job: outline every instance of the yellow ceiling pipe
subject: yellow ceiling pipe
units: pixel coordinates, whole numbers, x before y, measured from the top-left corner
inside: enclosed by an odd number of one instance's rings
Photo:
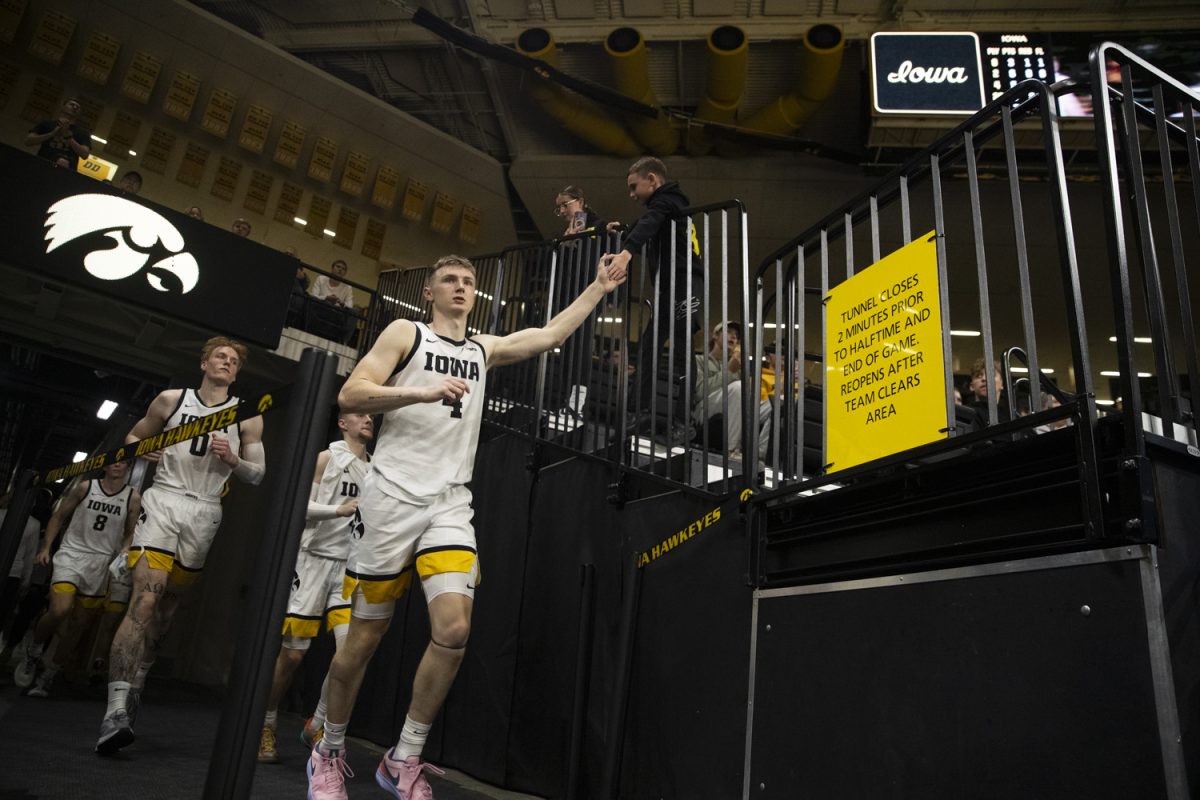
[[[646,105],[658,108],[658,102],[649,81],[646,48],[641,34],[635,28],[623,27],[612,31],[606,39],[604,47],[613,66],[615,85],[618,91]],[[630,127],[636,139],[648,150],[656,156],[665,156],[674,153],[678,145],[678,133],[672,126],[661,109],[655,119],[640,117],[629,120]]]
[[[531,82],[530,94],[561,126],[579,138],[606,152],[628,158],[642,154],[642,148],[629,134],[624,127],[593,102],[544,79],[536,79]],[[516,49],[523,54],[557,67],[558,53],[552,35],[542,27],[525,30],[517,39]]]
[[[790,135],[833,93],[841,67],[844,41],[840,30],[832,25],[821,24],[812,27],[805,34],[798,64],[799,77],[791,92],[782,96],[740,124],[743,128],[775,135]]]
[[[731,125],[736,122],[737,111],[744,88],[748,58],[748,40],[744,32],[736,26],[726,25],[713,29],[707,40],[707,77],[705,94],[697,107],[694,115],[697,120],[714,122]],[[687,149],[692,156],[706,155],[713,147],[713,136],[705,130],[698,130],[688,134]]]

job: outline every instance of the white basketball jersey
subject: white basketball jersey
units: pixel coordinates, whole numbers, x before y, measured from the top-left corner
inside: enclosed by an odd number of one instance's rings
[[[74,511],[61,544],[62,548],[76,552],[112,556],[120,547],[124,534],[132,487],[126,483],[113,495],[106,494],[99,479],[90,480],[89,490]]]
[[[416,387],[440,386],[448,376],[466,380],[470,390],[457,402],[417,403],[386,412],[372,462],[373,471],[380,477],[379,486],[387,494],[410,503],[428,505],[451,486],[467,483],[471,478],[484,405],[486,353],[475,340],[456,341],[440,336],[421,323],[416,323],[417,333],[412,350],[384,385],[391,386]]]
[[[330,443],[329,449],[331,455],[320,480],[315,502],[326,505],[339,505],[359,496],[360,488],[370,466],[369,461],[359,459],[343,440]],[[344,560],[348,558],[350,546],[350,517],[335,517],[316,521],[305,528],[301,540],[301,549],[321,557]]]
[[[156,470],[153,484],[183,492],[191,492],[207,498],[220,498],[232,468],[209,452],[210,432],[196,438],[165,448]],[[212,406],[205,406],[194,389],[183,389],[180,402],[166,421],[165,430],[238,404],[238,398],[230,396],[224,403]],[[234,425],[216,430],[228,436],[231,452],[240,454],[240,426]]]

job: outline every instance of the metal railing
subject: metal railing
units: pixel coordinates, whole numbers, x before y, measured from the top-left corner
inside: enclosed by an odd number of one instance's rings
[[[367,334],[373,315],[378,313],[377,290],[336,275],[330,271],[298,261],[305,271],[336,279],[352,288],[356,304],[346,307],[339,306],[311,294],[313,280],[302,288],[298,282],[290,297],[286,325],[358,350],[360,354],[364,352],[369,338]],[[366,298],[366,304],[360,302],[360,298]]]
[[[1105,218],[1115,319],[1119,380],[1126,450],[1132,455],[1144,454],[1143,411],[1160,416],[1165,436],[1195,443],[1195,396],[1198,376],[1196,339],[1185,251],[1200,233],[1200,165],[1196,117],[1200,112],[1200,95],[1125,48],[1108,42],[1096,46],[1090,56],[1094,118],[1104,191]],[[1134,343],[1150,345],[1153,379],[1143,384],[1139,377],[1147,359],[1140,357]],[[1192,214],[1182,213],[1177,183],[1191,183]],[[1119,66],[1120,80],[1114,84],[1108,82],[1109,65]],[[1148,170],[1161,177],[1161,197],[1147,176]],[[1185,393],[1179,371],[1181,361],[1188,382]],[[1149,343],[1138,332],[1148,331]]]
[[[657,248],[650,244],[632,259],[629,282],[608,297],[562,346],[531,361],[494,369],[489,373],[485,421],[511,430],[611,461],[617,467],[645,472],[676,484],[727,493],[734,485],[741,466],[729,455],[745,446],[711,430],[731,413],[730,398],[740,394],[752,375],[745,363],[737,375],[700,394],[695,367],[706,354],[708,332],[721,321],[746,319],[749,275],[746,211],[737,200],[684,210],[666,223]],[[593,281],[601,255],[622,250],[620,232],[593,231],[505,249],[502,253],[471,258],[476,267],[477,302],[468,320],[468,332],[502,335],[547,322]],[[429,309],[421,291],[431,266],[382,272],[365,348],[393,318],[428,320]],[[731,354],[726,345],[721,357],[727,362]],[[720,402],[709,398],[720,390]]]
[[[1017,344],[1027,356],[1029,374],[1040,375],[1039,342],[1053,336],[1069,343],[1071,361],[1067,376],[1084,472],[1085,503],[1094,521],[1100,514],[1099,480],[1093,431],[1097,417],[1073,227],[1052,89],[1039,81],[1026,81],[1013,88],[859,195],[799,235],[765,259],[756,271],[756,332],[776,334],[754,336],[755,362],[761,375],[764,354],[780,369],[771,401],[771,449],[763,482],[769,487],[789,486],[804,490],[831,483],[824,432],[826,427],[824,301],[832,288],[932,227],[937,240],[937,269],[940,297],[946,440],[836,473],[837,479],[846,479],[904,460],[956,447],[953,363],[979,357],[989,374],[1001,351]],[[1008,186],[1008,208],[982,203],[978,162],[985,149]],[[1002,318],[992,312],[992,291],[1001,278],[1016,286],[1020,323],[1005,328]],[[970,434],[977,437],[1012,436],[1012,429],[1043,424],[1040,381],[1029,387],[1034,413],[997,431]],[[1031,249],[1026,239],[1033,226],[1053,226],[1058,258]],[[989,427],[1003,421],[1001,398],[991,380],[986,380],[986,403],[979,411]],[[1057,276],[1058,301],[1034,308],[1033,282],[1044,288]],[[978,326],[978,347],[949,337],[954,322],[965,328]],[[1041,151],[1018,153],[1014,127],[1020,125],[1022,142],[1041,137]],[[1011,245],[983,235],[990,226],[1012,229]],[[1040,179],[1036,182],[1022,180],[1030,172]],[[957,264],[952,285],[949,263]],[[961,266],[974,261],[974,270]]]

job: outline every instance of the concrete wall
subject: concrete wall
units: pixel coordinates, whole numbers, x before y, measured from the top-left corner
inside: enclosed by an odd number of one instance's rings
[[[352,280],[374,286],[381,261],[389,266],[424,263],[446,252],[495,250],[515,239],[501,165],[493,159],[184,2],[140,0],[88,2],[84,0],[30,0],[11,44],[0,46],[0,60],[17,70],[0,110],[0,139],[18,147],[32,123],[21,116],[38,77],[60,83],[65,95],[79,95],[103,105],[94,132],[106,138],[119,110],[142,120],[132,148],[138,156],[113,155],[94,142],[94,152],[126,169],[137,169],[145,178],[144,196],[177,209],[199,204],[212,224],[226,228],[239,216],[252,222],[254,239],[276,248],[294,247],[307,263],[326,268],[337,257],[348,261]],[[334,229],[340,208],[345,204],[361,214],[351,248],[336,246],[328,236],[311,237],[296,223],[275,221],[273,217],[284,180],[304,188],[297,215],[306,217],[313,194],[333,201],[328,228]],[[482,220],[478,243],[463,243],[458,237],[458,214],[450,233],[437,233],[429,228],[434,191],[479,208]],[[58,66],[29,53],[36,30],[46,12],[61,12],[75,21],[74,33]],[[163,62],[159,78],[147,104],[125,97],[119,89],[137,51],[149,52]],[[116,62],[105,85],[98,84],[80,75],[81,59],[94,32],[106,34],[121,43]],[[200,89],[188,123],[164,114],[163,102],[177,69],[201,78]],[[227,136],[220,138],[200,128],[204,110],[214,88],[238,95]],[[262,156],[238,145],[238,136],[251,103],[272,110],[273,117]],[[304,126],[308,133],[296,167],[289,169],[271,160],[285,120]],[[140,165],[154,126],[176,133],[177,139],[163,175],[152,172]],[[307,167],[318,136],[336,140],[339,150],[329,182],[308,178]],[[398,170],[400,187],[395,208],[385,210],[369,203],[376,173],[381,164]],[[189,141],[211,150],[199,187],[194,189],[175,180]],[[339,183],[350,150],[369,156],[365,188],[358,198],[340,191]],[[243,208],[253,169],[275,176],[265,216]],[[404,184],[411,177],[430,186],[420,223],[408,221],[400,213]],[[243,164],[232,202],[210,194],[222,155]],[[368,217],[388,225],[379,260],[361,254]]]

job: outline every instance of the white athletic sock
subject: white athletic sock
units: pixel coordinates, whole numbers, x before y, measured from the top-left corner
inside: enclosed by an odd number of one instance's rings
[[[344,750],[345,746],[345,734],[348,723],[343,723],[339,724],[326,721],[324,729],[324,735],[318,746],[325,755],[331,755],[335,752]]]
[[[147,676],[154,664],[154,662],[147,663],[143,662],[138,667],[130,683],[132,687],[140,690],[144,688],[144,683]]]
[[[325,689],[320,692],[320,698],[317,702],[317,710],[312,712],[312,728],[325,728],[325,715],[329,713],[329,708],[325,704]]]
[[[277,727],[277,718],[278,712],[277,709],[268,711],[265,713],[264,722],[264,726],[275,730]]]
[[[113,681],[108,684],[108,704],[104,719],[110,718],[120,711],[126,709],[126,698],[130,688],[130,683],[123,681]]]
[[[411,717],[406,715],[405,722],[394,750],[394,757],[398,760],[404,760],[413,756],[421,756],[431,725],[415,722]]]

